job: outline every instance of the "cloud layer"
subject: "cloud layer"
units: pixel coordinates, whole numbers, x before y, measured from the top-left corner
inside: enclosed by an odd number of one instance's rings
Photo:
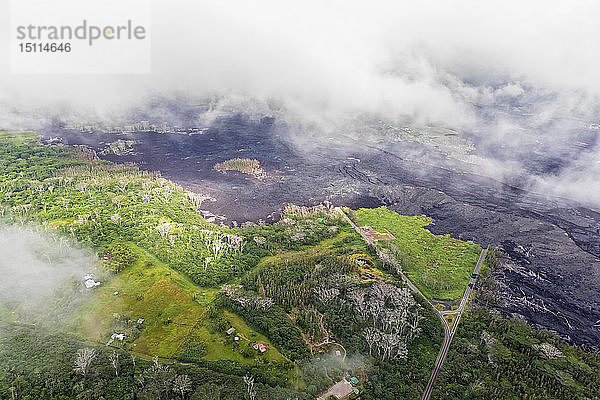
[[[546,1],[482,3],[475,1],[405,3],[401,2],[323,2],[233,1],[215,2],[176,0],[152,2],[152,28],[153,73],[149,76],[21,76],[8,74],[7,59],[3,58],[0,82],[2,100],[25,105],[114,109],[130,102],[139,101],[149,94],[170,95],[177,91],[194,96],[228,92],[243,93],[259,98],[280,98],[288,104],[308,111],[375,112],[391,117],[408,116],[418,120],[459,124],[469,115],[471,102],[484,100],[494,86],[515,83],[558,93],[577,92],[585,98],[600,96],[600,80],[596,65],[600,57],[598,13],[600,5],[595,1],[567,2]],[[5,31],[1,45],[8,45]],[[2,12],[5,27],[8,13]],[[505,90],[504,95],[519,94]]]
[[[83,278],[85,274],[95,273],[98,280],[97,258],[90,250],[73,248],[65,239],[52,234],[35,230],[31,228],[0,225],[0,273],[3,277],[0,281],[0,308],[6,308],[15,317],[53,327],[64,321],[70,314],[92,291],[85,288]]]
[[[150,97],[180,98],[191,103],[210,96],[236,96],[285,111],[286,117],[335,129],[360,114],[404,124],[442,126],[476,134],[483,148],[507,144],[518,149],[528,147],[560,157],[580,157],[563,151],[575,129],[584,130],[599,119],[600,75],[596,70],[600,57],[600,4],[596,1],[518,1],[482,2],[473,0],[409,2],[279,1],[156,1],[151,1],[153,20],[151,30],[153,62],[151,75],[32,76],[8,74],[7,58],[0,59],[0,127],[30,127],[52,116],[76,114],[79,118],[115,118],[131,108],[142,105]],[[586,181],[597,168],[600,157],[596,144],[587,142],[585,170],[577,180]],[[0,5],[0,24],[8,25],[6,5]],[[3,47],[7,44],[6,31],[0,40]]]

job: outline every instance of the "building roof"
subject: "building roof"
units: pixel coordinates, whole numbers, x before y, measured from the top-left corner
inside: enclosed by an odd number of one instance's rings
[[[323,394],[317,400],[324,400],[333,395],[334,396],[339,399],[343,398],[347,396],[353,392],[353,388],[351,384],[347,380],[343,379],[332,386]]]
[[[93,279],[87,279],[86,281],[85,279],[84,285],[89,289],[97,286],[100,285],[100,282],[93,281],[95,280]]]

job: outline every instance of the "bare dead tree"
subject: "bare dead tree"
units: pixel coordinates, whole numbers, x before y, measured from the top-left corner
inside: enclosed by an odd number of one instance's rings
[[[214,200],[213,198],[207,195],[190,192],[185,192],[185,194],[186,198],[193,207],[197,209],[201,206],[204,201],[209,200]]]
[[[168,188],[164,188],[161,190],[161,194],[166,203],[167,202],[171,196],[172,192],[171,188],[166,187]]]
[[[74,366],[74,371],[80,373],[85,376],[89,369],[91,363],[96,355],[96,350],[89,348],[78,349],[77,355]]]
[[[244,375],[244,381],[247,386],[247,396],[249,400],[255,400],[256,398],[256,392],[254,389],[254,378],[251,376],[246,375],[245,377]]]
[[[369,347],[369,354],[372,356],[376,355],[383,360],[390,360],[408,357],[407,343],[415,338],[421,330],[419,323],[423,318],[419,313],[419,306],[407,288],[399,288],[391,284],[379,281],[373,284],[367,292],[357,288],[350,289],[347,293],[346,297],[369,325],[361,334]]]
[[[549,359],[553,359],[565,357],[563,353],[557,348],[551,344],[547,343],[542,343],[544,344],[536,344],[532,345],[533,348],[546,358]]]
[[[358,311],[360,316],[365,320],[367,320],[369,315],[369,309],[365,300],[365,293],[361,290],[351,290],[347,295],[348,299],[351,301]]]
[[[140,398],[163,399],[169,398],[169,393],[173,392],[173,384],[176,374],[169,366],[160,364],[158,361],[158,357],[154,357],[154,363],[141,374],[138,378],[143,394],[140,394]]]
[[[419,314],[419,310],[417,307],[417,310],[413,313],[412,313],[408,319],[407,323],[409,328],[408,335],[408,339],[411,340],[416,337],[420,333],[421,329],[418,325],[421,320],[425,318]]]
[[[314,293],[318,300],[323,303],[326,304],[338,296],[340,292],[337,288],[333,287],[329,287],[319,286],[314,289]]]
[[[225,248],[226,244],[226,242],[224,242],[220,236],[217,236],[212,242],[212,244],[211,249],[215,258],[218,259]]]
[[[245,241],[243,237],[238,236],[234,235],[228,234],[226,236],[229,249],[235,252],[241,251],[245,245]]]
[[[123,194],[127,188],[128,183],[122,180],[121,179],[117,185],[116,184],[117,189],[119,189]]]
[[[191,382],[188,376],[189,375],[178,375],[174,378],[173,383],[173,391],[181,395],[181,399],[184,400],[185,396],[185,394],[189,392],[191,388]]]
[[[113,367],[115,371],[115,375],[118,376],[118,369],[119,365],[118,358],[119,360],[119,355],[116,351],[112,353],[109,358]]]
[[[379,338],[379,331],[375,328],[371,327],[367,327],[363,332],[363,336],[369,347],[369,353],[370,357],[372,354],[372,350],[373,346],[375,343]]]
[[[120,214],[116,213],[112,215],[111,216],[111,221],[116,224],[120,225],[121,223],[122,218]]]
[[[159,225],[155,228],[159,233],[161,237],[161,238],[165,238],[170,232],[172,228],[172,226],[170,223],[166,222],[160,225]]]
[[[394,354],[392,355],[392,359],[402,359],[406,358],[408,354],[408,350],[405,341],[401,341],[396,345],[395,350],[396,350]]]
[[[206,271],[208,267],[208,266],[212,260],[212,257],[206,257],[204,260],[205,266],[204,271]]]

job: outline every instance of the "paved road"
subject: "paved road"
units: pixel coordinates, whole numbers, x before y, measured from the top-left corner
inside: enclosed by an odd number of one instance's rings
[[[442,320],[444,327],[445,335],[444,342],[437,358],[433,371],[421,400],[427,400],[430,398],[431,392],[439,371],[445,360],[447,353],[456,331],[461,316],[467,303],[471,292],[479,276],[480,269],[486,254],[488,248],[484,248],[481,253],[473,274],[466,289],[460,304],[457,310],[452,312],[439,312],[436,308],[436,311]],[[455,315],[455,320],[451,330],[450,329],[444,315]]]
[[[457,328],[461,316],[467,303],[472,290],[478,279],[481,266],[488,248],[484,248],[481,253],[472,276],[466,289],[458,309],[453,311],[441,311],[436,308],[408,278],[404,275],[402,271],[398,271],[404,281],[412,291],[418,294],[429,303],[440,319],[444,328],[444,341],[437,358],[433,371],[422,398],[422,400],[429,400],[435,380],[439,371],[445,360],[449,348]],[[373,245],[378,253],[380,252],[374,245],[373,240],[362,231],[346,214],[340,207],[335,208],[342,216],[361,236],[368,244]],[[454,314],[455,320],[451,330],[444,316]]]

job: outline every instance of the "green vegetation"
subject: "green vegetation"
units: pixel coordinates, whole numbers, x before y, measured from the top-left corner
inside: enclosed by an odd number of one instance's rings
[[[224,172],[229,171],[236,171],[255,176],[255,177],[260,178],[264,177],[265,171],[261,167],[259,161],[255,159],[241,158],[237,158],[233,159],[227,160],[221,163],[215,164],[214,169],[218,171]]]
[[[122,342],[116,340],[111,345],[143,355],[153,355],[168,359],[177,359],[184,362],[193,362],[212,367],[211,362],[219,361],[220,365],[214,367],[222,371],[234,370],[242,374],[245,366],[253,366],[255,376],[278,383],[284,382],[293,375],[288,375],[292,365],[266,337],[249,328],[243,320],[235,314],[210,306],[216,294],[216,290],[199,288],[179,273],[170,269],[138,248],[130,244],[130,253],[135,254],[135,263],[97,289],[95,295],[74,317],[69,330],[88,340],[103,343],[107,342],[113,333],[125,334],[126,340]],[[256,343],[263,343],[270,351],[258,355],[256,350],[246,351]],[[227,335],[224,330],[236,327],[235,335]],[[232,362],[225,368],[224,362]],[[239,341],[234,341],[235,336],[239,336]],[[137,323],[142,317],[144,322]]]
[[[442,340],[442,330],[436,315],[425,304],[414,299],[406,290],[399,287],[399,280],[382,272],[375,256],[356,232],[335,213],[308,215],[304,211],[304,219],[324,222],[334,236],[311,242],[312,246],[290,246],[294,249],[278,248],[274,255],[263,258],[256,268],[242,278],[243,294],[252,293],[256,296],[266,295],[276,303],[270,307],[284,310],[295,323],[314,358],[301,363],[308,393],[317,395],[343,377],[346,371],[369,377],[362,390],[365,399],[419,398],[426,384]],[[386,328],[380,324],[379,318],[393,319],[394,305],[385,306],[387,300],[399,302],[418,313],[419,328],[414,337],[408,330],[399,336],[407,343],[407,358],[387,356],[385,346],[369,345],[370,333],[385,332]],[[341,350],[348,356],[345,362],[327,355],[336,350]],[[289,221],[291,212],[280,222],[296,226],[298,222]],[[247,316],[249,311],[238,307],[234,309],[241,315]],[[241,295],[239,291],[229,295],[229,303]],[[395,337],[392,328],[385,340]],[[381,316],[372,314],[371,310],[381,310]],[[328,375],[323,377],[322,368],[327,369]],[[389,347],[392,352],[400,349]],[[370,352],[374,356],[365,358]]]
[[[463,317],[446,361],[435,385],[432,398],[457,399],[578,399],[593,399],[600,398],[600,357],[564,343],[555,334],[545,331],[535,331],[523,321],[504,318],[498,313],[486,308],[479,308]]]
[[[526,322],[516,319],[503,317],[497,310],[477,306],[463,316],[453,343],[435,386],[432,398],[457,399],[558,399],[600,399],[600,356],[567,344],[553,332],[533,330]],[[493,304],[493,282],[489,269],[482,273],[482,287],[474,300],[474,304]],[[489,265],[493,265],[494,252],[490,250]]]
[[[359,226],[369,226],[379,233],[389,231],[395,239],[377,241],[377,246],[389,253],[398,262],[401,269],[414,284],[430,299],[443,300],[455,300],[461,298],[468,283],[481,251],[480,247],[472,242],[464,242],[446,235],[434,235],[428,230],[424,228],[434,222],[431,218],[424,216],[402,216],[384,207],[373,209],[360,209],[349,213],[350,218]]]
[[[117,274],[97,289],[91,300],[68,323],[68,331],[104,345],[114,333],[124,333],[127,339],[122,343],[118,340],[111,345],[144,358],[155,355],[208,368],[215,373],[254,376],[259,382],[305,389],[310,395],[317,395],[341,378],[347,369],[360,376],[374,375],[364,386],[370,388],[371,398],[414,397],[424,386],[441,340],[441,331],[432,312],[416,302],[406,290],[398,286],[397,279],[382,272],[376,256],[350,226],[332,208],[288,206],[281,221],[269,226],[249,224],[233,229],[218,227],[205,221],[195,210],[205,198],[187,192],[154,174],[143,172],[132,166],[118,166],[100,161],[83,149],[36,145],[32,137],[0,140],[0,159],[7,172],[0,177],[0,202],[6,222],[39,223],[98,250],[105,268]],[[414,327],[381,325],[385,315],[397,312],[406,306],[414,313]],[[320,364],[333,349],[343,350],[347,361],[334,360],[337,368]],[[393,340],[386,345],[368,344],[365,338],[366,331]],[[258,342],[264,344],[268,350],[261,354],[251,347]],[[236,327],[237,342],[223,331]],[[372,314],[366,304],[372,304],[383,314]],[[396,376],[409,376],[399,388]],[[370,352],[374,354],[365,362],[355,362]],[[220,292],[217,286],[229,282]],[[331,373],[324,376],[324,366]]]
[[[140,171],[134,166],[115,165],[95,160],[81,149],[74,150],[60,146],[37,146],[32,136],[2,136],[0,143],[0,168],[3,172],[0,176],[0,214],[10,222],[20,223],[35,222],[75,238],[79,242],[98,250],[101,256],[119,242],[133,242],[163,262],[184,273],[200,286],[216,286],[242,274],[256,264],[259,258],[251,253],[243,252],[244,240],[225,229],[207,222],[195,211],[207,197],[191,193],[153,173]]]
[[[93,296],[74,316],[64,329],[93,342],[107,343],[113,333],[125,334],[125,340],[114,339],[110,346],[133,352],[141,357],[157,356],[194,362],[218,372],[237,375],[250,374],[260,381],[275,385],[288,385],[287,381],[301,382],[289,360],[282,356],[269,339],[251,329],[238,316],[211,305],[217,291],[208,287],[231,279],[258,262],[260,255],[242,251],[246,240],[225,228],[207,223],[195,210],[205,197],[187,192],[154,174],[142,172],[131,166],[118,166],[99,161],[84,149],[36,145],[34,136],[5,134],[0,139],[0,214],[6,223],[41,224],[44,229],[53,230],[96,249],[103,260],[104,268],[116,275],[96,289]],[[264,344],[269,350],[261,355],[247,351],[254,341]],[[223,331],[235,323],[240,341],[235,341]],[[255,247],[257,253],[266,251]]]
[[[197,211],[207,196],[191,193],[153,173],[143,172],[133,166],[105,163],[84,147],[39,146],[31,134],[0,133],[0,217],[4,223],[37,226],[68,237],[97,251],[102,267],[101,285],[87,292],[82,304],[63,325],[52,331],[18,323],[15,315],[0,314],[0,398],[45,399],[250,399],[313,399],[348,374],[359,377],[361,399],[420,399],[443,339],[442,326],[427,302],[414,296],[398,277],[398,265],[428,298],[450,301],[461,297],[481,250],[473,243],[433,234],[424,228],[434,222],[426,217],[404,217],[386,209],[347,211],[359,226],[369,225],[382,259],[331,206],[287,206],[280,221],[271,225],[247,223],[231,229],[206,222]],[[446,365],[435,387],[437,398],[598,398],[598,357],[568,346],[548,332],[535,332],[523,323],[505,319],[483,307],[463,317]],[[493,285],[486,266],[477,303],[494,304]],[[260,168],[253,160],[230,160],[223,168],[241,171]],[[95,354],[88,369],[74,368],[75,360],[87,350]],[[114,333],[126,335],[123,341],[116,338],[106,346]],[[486,265],[494,266],[492,251]],[[263,344],[265,353],[252,347]]]
[[[31,326],[7,324],[0,321],[0,399],[97,399],[116,400],[139,399],[151,400],[164,399],[181,399],[181,385],[175,386],[177,382],[187,379],[189,384],[184,385],[184,399],[201,400],[240,400],[248,390],[243,378],[230,372],[220,372],[197,365],[175,364],[166,365],[155,363],[125,351],[104,346],[94,346],[70,335],[45,332]],[[267,400],[293,399],[306,400],[310,398],[305,394],[295,390],[278,386],[271,386],[257,381],[253,386],[258,399]],[[92,350],[94,355],[85,374],[74,371],[74,363],[80,349]],[[118,354],[116,368],[111,359]],[[241,375],[255,371],[240,370]]]

